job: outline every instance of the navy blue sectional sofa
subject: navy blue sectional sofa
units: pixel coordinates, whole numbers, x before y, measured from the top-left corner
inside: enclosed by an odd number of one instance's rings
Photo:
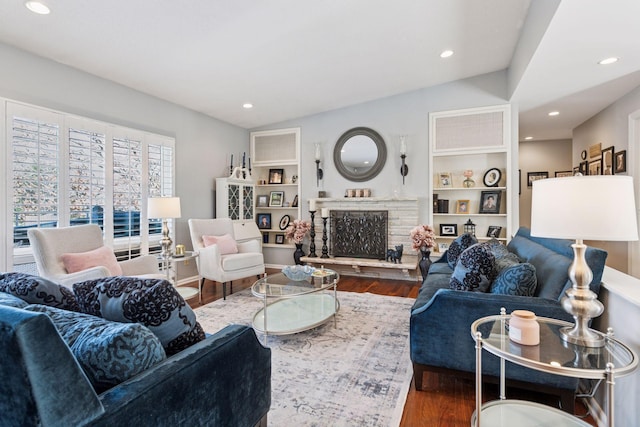
[[[447,253],[432,265],[423,283],[411,312],[410,323],[410,348],[414,371],[414,382],[417,390],[422,390],[423,372],[430,371],[469,377],[475,373],[475,344],[470,331],[471,323],[482,317],[499,314],[502,306],[509,313],[517,309],[531,310],[538,316],[560,319],[573,322],[572,318],[561,306],[560,302],[565,290],[572,286],[567,273],[573,258],[572,240],[533,238],[527,228],[521,228],[507,246],[509,252],[516,254],[521,261],[531,263],[536,269],[537,285],[534,296],[521,296],[454,290],[450,288],[450,278],[453,272],[447,263]],[[562,409],[573,412],[575,393],[578,387],[578,379],[542,373],[526,368],[507,363],[506,374],[509,385],[532,389],[560,396]],[[587,248],[586,259],[593,272],[593,280],[589,287],[597,294],[600,288],[607,253],[601,249]],[[499,361],[497,357],[486,352],[483,356],[483,379],[495,379],[499,377]]]

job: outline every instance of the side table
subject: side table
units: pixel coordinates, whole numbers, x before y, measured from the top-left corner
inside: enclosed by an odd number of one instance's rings
[[[605,346],[599,348],[587,347],[565,342],[561,337],[559,332],[562,327],[571,326],[568,322],[542,317],[537,318],[540,328],[540,344],[535,346],[519,345],[508,338],[508,326],[511,316],[506,314],[504,307],[499,315],[484,317],[475,321],[471,326],[471,333],[476,343],[476,410],[471,421],[471,426],[490,425],[508,426],[513,425],[527,426],[534,422],[543,418],[555,426],[586,426],[590,425],[578,419],[556,409],[533,403],[515,400],[507,400],[505,394],[505,360],[539,371],[578,378],[598,380],[597,387],[602,380],[606,381],[606,413],[609,427],[614,427],[614,390],[615,378],[629,374],[637,368],[638,358],[632,349],[614,338],[611,328],[605,336]],[[500,400],[482,405],[482,349],[500,357]],[[481,418],[488,421],[481,425]]]
[[[179,262],[183,262],[194,259],[198,256],[198,252],[192,251],[186,251],[183,256],[177,256],[173,255],[166,257],[159,256],[159,259],[162,263],[162,267],[166,274],[166,280],[170,281],[181,296],[186,300],[194,297],[198,295],[201,301],[201,296],[199,291],[197,288],[189,287],[181,287],[177,286],[177,275],[176,264]]]

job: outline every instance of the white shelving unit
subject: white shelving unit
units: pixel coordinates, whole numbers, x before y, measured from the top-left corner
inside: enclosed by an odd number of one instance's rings
[[[276,243],[278,238],[282,239],[285,232],[280,226],[282,220],[287,214],[291,221],[301,218],[300,179],[300,128],[295,128],[286,129],[252,132],[251,141],[252,176],[256,183],[255,192],[255,205],[256,221],[259,225],[263,213],[272,216],[269,229],[260,228],[263,235],[263,252],[265,259],[265,264],[269,267],[278,267],[293,264],[293,252],[295,248],[294,244],[285,240],[281,243]],[[267,204],[270,200],[271,192],[283,192],[283,206],[258,206],[258,198],[266,196]],[[281,183],[270,183],[270,172],[282,170]],[[297,197],[297,206],[292,206]]]
[[[487,235],[490,227],[501,227],[498,239],[506,243],[512,234],[511,226],[512,206],[512,184],[510,180],[511,151],[510,147],[511,125],[509,105],[496,106],[441,112],[430,114],[430,147],[429,164],[432,175],[429,186],[429,193],[432,197],[429,216],[437,235],[437,243],[448,244],[464,231],[464,224],[470,219],[475,225],[476,236],[480,241],[492,238]],[[482,202],[491,194],[482,192],[493,192],[500,198],[499,209],[492,213],[480,213]],[[483,181],[485,174],[494,168],[499,170],[501,175],[495,186],[486,186]],[[436,212],[434,204],[436,197],[440,200],[448,200],[448,213]],[[474,185],[469,187],[464,185],[464,172],[469,170],[473,172]],[[441,235],[441,226],[451,229],[452,224],[457,227],[457,235]],[[466,201],[466,213],[456,213],[457,201]],[[443,185],[441,174],[450,174],[449,185]]]

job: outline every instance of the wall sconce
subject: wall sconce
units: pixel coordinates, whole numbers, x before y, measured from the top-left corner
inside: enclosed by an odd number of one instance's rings
[[[409,170],[408,166],[405,162],[406,156],[406,138],[404,135],[400,136],[400,148],[401,158],[402,162],[400,170],[401,176],[402,174],[403,186],[405,183],[405,178],[408,174],[408,170]]]
[[[319,181],[324,178],[323,177],[323,171],[320,167],[321,149],[321,143],[317,142],[319,143],[315,143],[315,156],[316,170],[317,186],[319,186]]]

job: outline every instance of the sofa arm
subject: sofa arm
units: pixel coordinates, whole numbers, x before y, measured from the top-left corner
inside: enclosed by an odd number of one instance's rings
[[[176,425],[255,426],[268,411],[271,403],[271,350],[262,346],[251,328],[238,325],[230,325],[203,341],[186,349],[139,375],[103,393],[100,398],[105,409],[105,415],[91,425],[99,426],[130,425],[138,427],[165,425]]]
[[[72,289],[72,285],[75,283],[111,276],[111,274],[107,268],[103,266],[97,266],[73,273],[48,276],[44,277],[70,289]]]
[[[198,256],[196,260],[198,265],[199,275],[205,278],[212,279],[220,277],[221,263],[221,254],[216,243],[198,250]]]
[[[410,321],[410,342],[411,360],[418,364],[470,372],[475,372],[475,343],[471,333],[471,325],[475,320],[487,316],[500,314],[500,308],[504,306],[508,314],[517,308],[533,311],[537,316],[572,321],[572,317],[564,311],[558,301],[535,297],[527,297],[460,291],[448,289],[439,289],[430,301],[412,311]],[[561,376],[540,373],[534,374],[527,368],[508,366],[507,376],[518,380],[548,385],[552,387],[569,388],[574,387],[577,382],[573,380],[570,381]],[[484,354],[483,359],[483,373],[495,376],[499,375],[499,370],[496,356]]]
[[[251,253],[262,252],[261,249],[261,243],[257,240],[253,239],[244,242],[238,243],[237,246],[240,253]]]

